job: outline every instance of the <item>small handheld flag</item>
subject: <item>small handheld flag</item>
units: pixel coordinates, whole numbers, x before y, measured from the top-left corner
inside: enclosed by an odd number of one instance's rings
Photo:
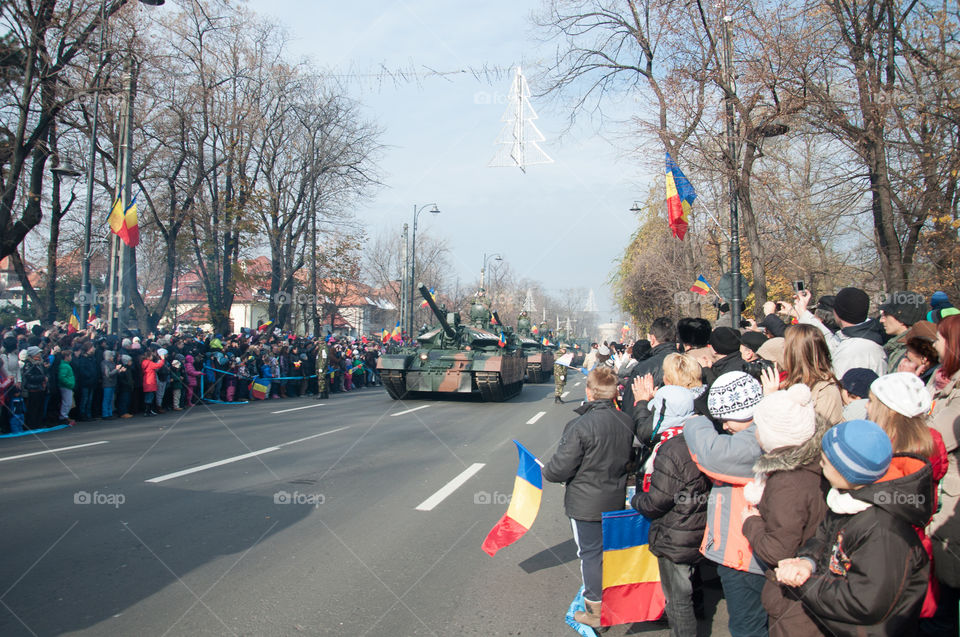
[[[501,330],[498,342],[498,346],[502,348],[506,346],[507,342],[504,334]]]
[[[391,337],[394,341],[399,342],[402,340],[401,329],[399,320],[397,322],[393,331]]]
[[[434,288],[430,288],[429,293],[430,298],[435,301],[436,300]],[[420,308],[424,308],[428,307],[429,303],[425,298],[422,302],[421,300]]]
[[[695,283],[691,286],[690,291],[699,294],[704,295],[708,293],[712,288],[703,275],[699,275]]]
[[[68,320],[68,326],[67,330],[69,334],[75,333],[79,330],[80,326],[78,311],[76,307],[74,307],[73,311]]]
[[[542,478],[541,465],[535,456],[521,445],[518,441],[514,440],[518,450],[519,459],[513,494],[507,511],[488,534],[481,548],[492,557],[501,549],[513,543],[521,537],[532,527],[539,510],[542,494]]]
[[[649,533],[650,521],[633,509],[602,513],[603,555],[601,625],[606,626],[628,623],[652,621],[662,616],[665,606],[665,600],[661,585],[658,561],[649,549]]]
[[[669,224],[675,236],[682,240],[686,234],[689,222],[689,216],[696,194],[692,185],[668,153],[666,153],[666,198]]]

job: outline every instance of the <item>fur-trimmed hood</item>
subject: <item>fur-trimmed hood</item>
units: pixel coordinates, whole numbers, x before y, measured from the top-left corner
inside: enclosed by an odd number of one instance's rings
[[[816,429],[814,435],[803,444],[796,446],[779,448],[762,455],[755,463],[753,467],[754,472],[758,474],[768,474],[779,471],[788,471],[808,465],[818,460],[821,452],[821,442],[824,435],[831,425],[827,420],[818,415]]]

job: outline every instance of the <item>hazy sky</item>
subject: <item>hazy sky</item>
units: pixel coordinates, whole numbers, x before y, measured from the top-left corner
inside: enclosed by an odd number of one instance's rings
[[[517,168],[488,168],[500,130],[511,79],[508,75],[489,81],[469,74],[406,81],[374,78],[380,68],[449,71],[522,65],[530,79],[553,47],[540,41],[529,19],[539,0],[494,0],[482,2],[415,0],[358,4],[311,0],[249,0],[249,6],[258,13],[273,16],[289,28],[292,54],[311,58],[318,67],[356,78],[344,80],[350,94],[362,102],[366,115],[383,127],[386,148],[381,165],[386,186],[355,211],[373,235],[379,227],[412,222],[414,206],[437,202],[441,215],[420,214],[417,234],[432,233],[449,239],[453,265],[463,285],[478,280],[483,253],[501,253],[519,276],[539,280],[549,292],[572,287],[594,288],[602,319],[618,318],[607,280],[637,224],[629,208],[646,194],[652,175],[632,161],[614,143],[623,130],[601,130],[585,120],[566,133],[568,110],[558,103],[535,100],[538,127],[547,138],[542,146],[556,163],[528,167],[525,175]]]

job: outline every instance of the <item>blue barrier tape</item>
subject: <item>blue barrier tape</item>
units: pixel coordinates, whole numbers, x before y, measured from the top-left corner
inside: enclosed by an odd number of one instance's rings
[[[19,437],[43,433],[50,432],[70,427],[71,426],[67,424],[43,429],[31,430],[24,430],[20,432],[0,435],[0,438],[8,438]]]

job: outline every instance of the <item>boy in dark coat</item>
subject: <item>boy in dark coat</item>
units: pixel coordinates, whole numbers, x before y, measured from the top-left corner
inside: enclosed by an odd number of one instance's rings
[[[878,424],[868,421],[856,420],[841,423],[828,431],[822,442],[822,466],[824,475],[832,486],[827,498],[829,510],[816,535],[800,549],[796,558],[781,560],[776,570],[778,581],[792,587],[791,592],[801,600],[806,610],[829,636],[915,636],[929,575],[929,560],[913,525],[922,525],[930,518],[932,506],[932,473],[929,461],[906,453],[892,457],[892,444]]]
[[[617,393],[617,377],[610,367],[596,367],[587,377],[586,402],[576,410],[580,416],[566,424],[556,452],[543,469],[543,478],[548,481],[566,483],[564,501],[566,514],[570,518],[581,563],[586,611],[576,611],[574,620],[598,629],[600,624],[602,581],[602,512],[623,510],[626,496],[627,466],[630,460],[633,440],[633,426],[631,418],[617,409],[613,401]]]

